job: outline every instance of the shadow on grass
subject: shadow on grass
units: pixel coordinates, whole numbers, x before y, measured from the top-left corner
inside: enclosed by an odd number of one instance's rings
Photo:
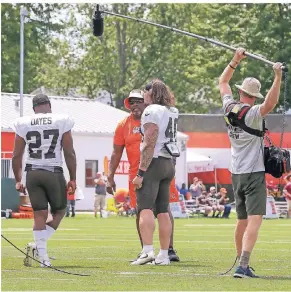
[[[83,266],[73,265],[75,266],[71,265],[61,266],[55,266],[54,264],[53,268],[60,269],[76,269],[74,268],[79,269],[98,269],[101,267],[93,266]]]

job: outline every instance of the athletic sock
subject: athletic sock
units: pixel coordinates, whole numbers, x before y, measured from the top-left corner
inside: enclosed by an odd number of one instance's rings
[[[160,258],[167,258],[168,256],[168,250],[166,250],[160,249],[158,256]]]
[[[242,268],[247,268],[249,264],[250,256],[250,252],[244,251],[242,251],[242,253],[240,257],[239,264]]]
[[[47,239],[46,241],[47,235],[47,230],[34,230],[33,232],[36,245],[38,252],[39,257],[42,259],[45,257],[47,257]]]
[[[53,235],[56,230],[50,226],[48,225],[46,225],[46,234],[47,232],[46,236],[46,240],[47,240]]]
[[[153,245],[143,245],[143,250],[141,250],[145,253],[149,253],[149,252],[153,251]]]

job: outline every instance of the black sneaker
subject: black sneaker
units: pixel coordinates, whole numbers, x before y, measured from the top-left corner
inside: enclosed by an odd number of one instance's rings
[[[171,262],[179,262],[180,260],[177,254],[176,255],[176,251],[172,248],[169,248],[168,251],[168,255]]]
[[[254,269],[248,266],[247,268],[244,268],[240,266],[238,266],[235,272],[233,277],[236,278],[259,278],[259,276],[258,276],[253,273],[254,271]]]

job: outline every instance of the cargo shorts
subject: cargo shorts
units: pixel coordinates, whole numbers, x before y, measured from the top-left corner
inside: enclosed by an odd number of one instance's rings
[[[239,174],[232,174],[232,183],[236,205],[237,219],[247,219],[249,215],[266,215],[266,201],[267,197],[265,177],[265,172],[253,172],[255,173]]]

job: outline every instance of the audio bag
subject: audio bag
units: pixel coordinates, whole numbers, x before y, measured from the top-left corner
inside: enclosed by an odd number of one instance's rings
[[[245,118],[247,114],[251,107],[247,105],[239,103],[231,103],[228,107],[224,116],[226,123],[231,126],[238,127],[250,134],[259,137],[265,137],[268,142],[269,142],[269,146],[265,145],[264,148],[264,157],[265,173],[271,174],[274,178],[279,178],[285,173],[290,171],[290,154],[288,150],[284,149],[274,146],[267,134],[267,129],[265,125],[265,121],[263,118],[263,130],[253,129],[249,127],[245,124]]]

